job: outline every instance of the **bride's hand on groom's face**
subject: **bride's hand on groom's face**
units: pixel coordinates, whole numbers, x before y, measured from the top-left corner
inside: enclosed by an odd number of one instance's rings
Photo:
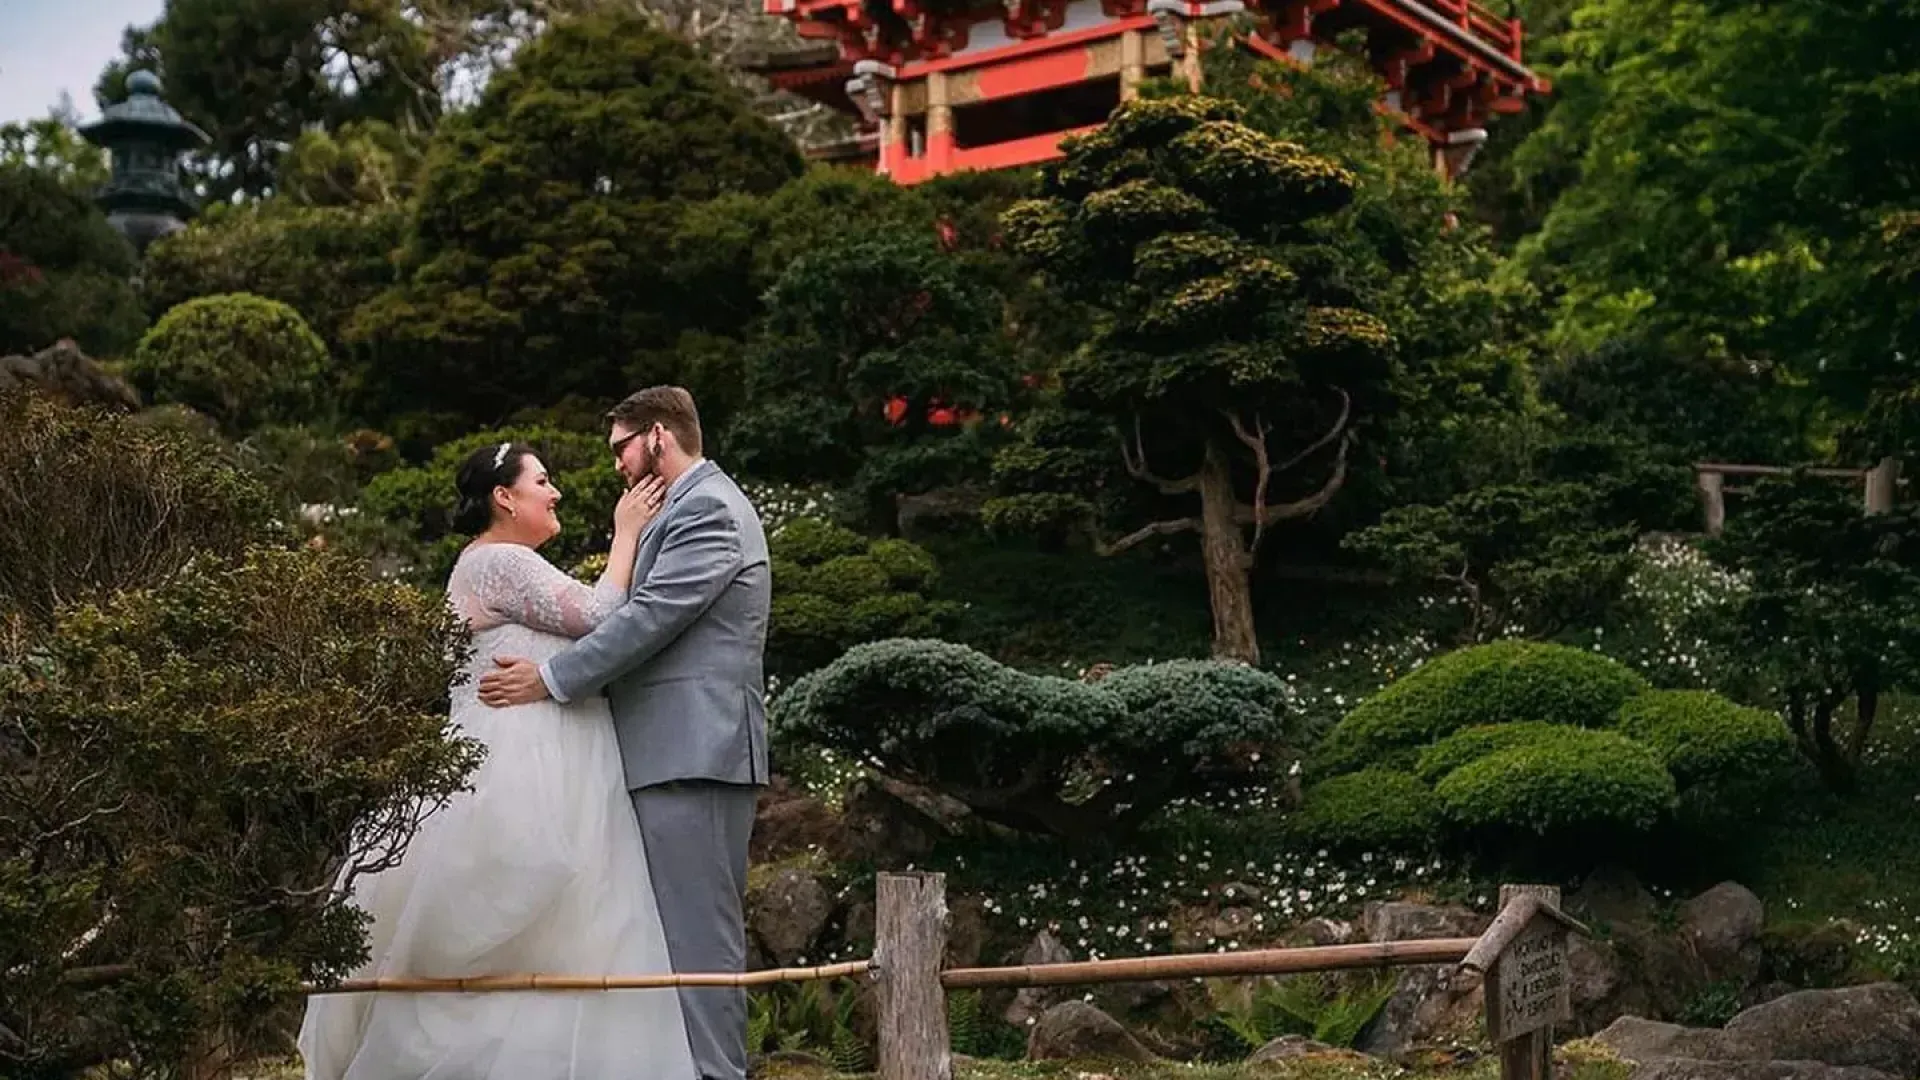
[[[614,513],[614,527],[616,534],[637,535],[659,512],[664,500],[665,484],[661,478],[651,474],[627,490],[618,503]]]

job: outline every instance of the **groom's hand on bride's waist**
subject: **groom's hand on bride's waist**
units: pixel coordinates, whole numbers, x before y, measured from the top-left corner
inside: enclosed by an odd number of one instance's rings
[[[543,700],[550,696],[537,664],[527,659],[509,656],[495,657],[496,669],[484,675],[479,682],[479,699],[486,705],[497,708],[524,705]]]

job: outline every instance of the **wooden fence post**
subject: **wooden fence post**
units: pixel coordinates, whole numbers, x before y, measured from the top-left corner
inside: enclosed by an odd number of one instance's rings
[[[1866,514],[1887,513],[1894,505],[1895,492],[1900,472],[1900,461],[1894,457],[1886,457],[1866,473],[1864,498]]]
[[[937,873],[881,874],[877,877],[875,962],[878,968],[879,1038],[879,1080],[951,1080],[950,1038],[940,974],[946,946],[947,912],[943,875]]]
[[[1500,955],[1484,984],[1489,1034],[1498,1047],[1501,1080],[1552,1080],[1552,1022],[1565,1019],[1569,1010],[1565,927],[1545,915],[1537,915]],[[1520,897],[1529,895],[1558,910],[1561,892],[1554,886],[1502,885],[1499,902],[1502,909]]]
[[[1705,530],[1708,535],[1719,535],[1723,529],[1725,519],[1724,476],[1721,472],[1696,468],[1696,484],[1702,503]]]

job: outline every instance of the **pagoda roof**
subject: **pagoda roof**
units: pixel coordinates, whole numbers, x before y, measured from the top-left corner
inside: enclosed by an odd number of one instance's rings
[[[95,144],[104,145],[127,141],[129,137],[154,141],[174,151],[190,149],[210,141],[209,136],[160,98],[161,82],[152,72],[135,71],[126,78],[128,98],[103,109],[101,119],[78,130],[81,135]]]

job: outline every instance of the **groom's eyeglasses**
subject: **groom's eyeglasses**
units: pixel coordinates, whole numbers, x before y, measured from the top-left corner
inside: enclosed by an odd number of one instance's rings
[[[615,459],[619,459],[628,445],[634,440],[640,437],[645,432],[635,432],[609,443],[611,452]]]

